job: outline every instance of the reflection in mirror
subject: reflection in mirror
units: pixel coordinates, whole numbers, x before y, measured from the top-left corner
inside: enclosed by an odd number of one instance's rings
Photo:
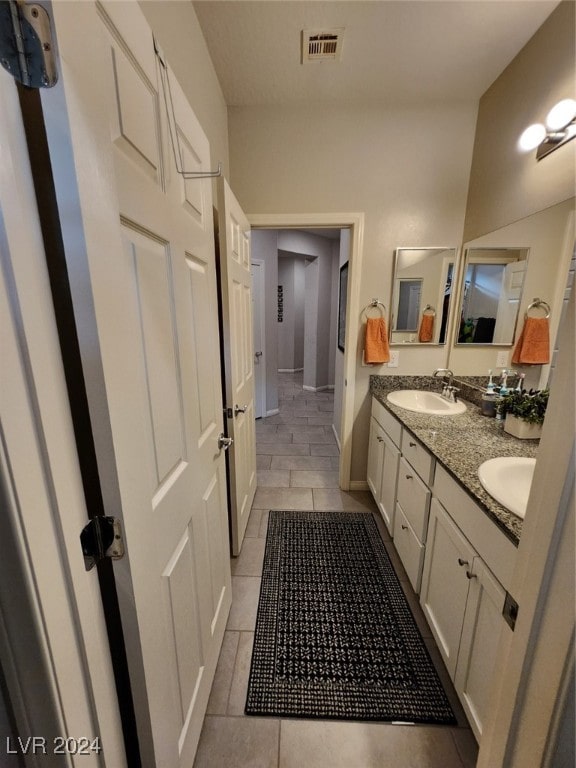
[[[464,272],[464,281],[462,285],[457,344],[490,344],[511,345],[513,341],[518,315],[527,263],[528,248],[509,248],[493,249],[473,248],[467,250]]]
[[[393,280],[393,293],[391,307],[390,340],[391,344],[420,344],[424,343],[439,345],[446,343],[450,303],[454,278],[456,258],[456,248],[398,248],[395,252],[395,262]]]

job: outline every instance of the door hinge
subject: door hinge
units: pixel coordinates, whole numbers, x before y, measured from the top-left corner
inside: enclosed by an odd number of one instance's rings
[[[514,631],[519,609],[519,605],[507,591],[506,594],[502,615],[512,630]]]
[[[91,519],[81,532],[80,538],[86,571],[90,570],[104,558],[121,559],[125,554],[124,542],[120,522],[117,518],[109,516],[99,516]]]
[[[49,88],[56,84],[58,77],[49,13],[41,5],[33,3],[27,4],[19,0],[9,0],[0,3],[0,63],[19,83],[31,88]]]

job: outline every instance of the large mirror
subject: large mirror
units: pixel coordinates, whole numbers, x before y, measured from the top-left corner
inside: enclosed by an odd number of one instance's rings
[[[466,253],[460,297],[456,344],[512,345],[515,332],[528,260],[528,248],[469,248]]]
[[[424,248],[399,248],[395,250],[390,330],[390,343],[395,344],[416,344],[441,345],[447,343],[450,302],[453,291],[457,252],[455,248],[433,247]]]

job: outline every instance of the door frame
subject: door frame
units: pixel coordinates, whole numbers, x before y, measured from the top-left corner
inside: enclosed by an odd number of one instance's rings
[[[268,229],[347,228],[351,230],[349,264],[349,275],[347,291],[347,311],[345,335],[344,368],[344,379],[340,433],[341,447],[339,469],[339,485],[342,490],[350,491],[350,480],[355,399],[357,356],[357,344],[351,342],[358,337],[360,306],[360,277],[362,272],[364,213],[360,212],[346,213],[246,214],[253,229]]]
[[[265,374],[266,358],[265,346],[266,340],[265,305],[263,299],[263,293],[253,290],[253,296],[256,302],[256,297],[258,297],[258,307],[254,306],[254,318],[257,310],[260,317],[260,321],[262,342],[262,356],[260,364],[264,366],[264,374]],[[256,264],[261,270],[261,285],[264,290],[265,284],[265,277],[266,269],[265,260],[251,257],[251,265]],[[264,375],[260,386],[261,390],[260,396],[262,401],[263,407],[262,417],[266,417],[266,376]]]

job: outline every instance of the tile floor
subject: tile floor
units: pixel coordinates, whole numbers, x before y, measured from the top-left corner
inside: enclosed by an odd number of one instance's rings
[[[257,421],[258,486],[241,554],[232,561],[233,602],[195,762],[193,768],[473,768],[476,762],[477,746],[441,661],[430,631],[385,528],[377,516],[382,534],[425,641],[443,679],[459,724],[455,727],[397,725],[371,723],[246,717],[243,713],[249,672],[269,509],[377,511],[369,492],[341,492],[338,488],[338,449],[332,428],[333,395],[327,392],[313,393],[302,390],[302,374],[279,374],[279,415]]]

